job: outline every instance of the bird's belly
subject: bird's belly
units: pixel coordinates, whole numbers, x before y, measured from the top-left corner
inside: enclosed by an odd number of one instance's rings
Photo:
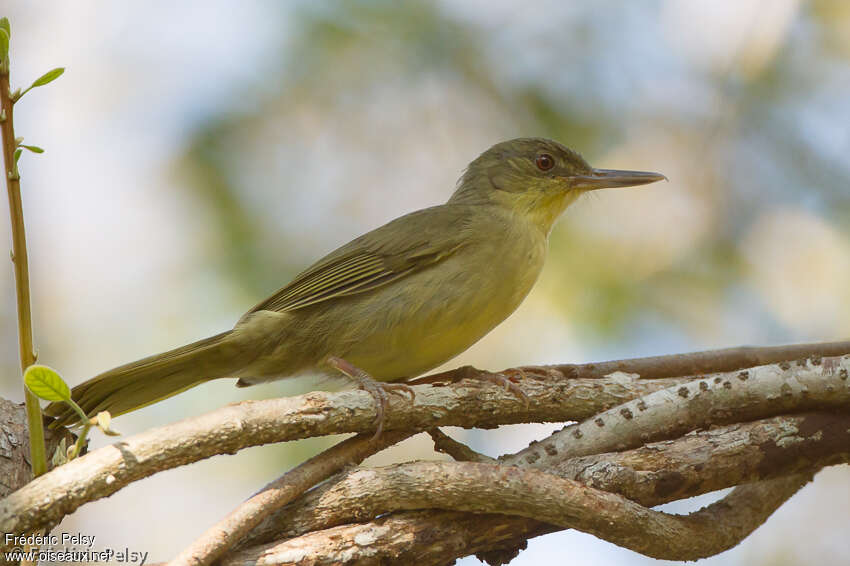
[[[500,257],[493,260],[507,263],[512,269],[501,269],[496,265],[472,270],[462,256],[449,258],[439,269],[425,270],[387,287],[359,306],[364,310],[362,320],[366,321],[343,355],[351,363],[366,370],[377,380],[391,381],[419,375],[451,359],[479,340],[514,311],[529,292],[541,270],[543,250],[534,249],[533,253],[522,251],[518,258]]]

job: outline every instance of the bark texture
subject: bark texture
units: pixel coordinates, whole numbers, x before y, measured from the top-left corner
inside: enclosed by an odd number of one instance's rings
[[[179,555],[173,564],[374,564],[394,561],[444,565],[463,555],[476,554],[493,564],[505,563],[518,553],[530,537],[572,527],[651,557],[689,561],[718,553],[737,544],[825,466],[850,461],[850,342],[770,348],[745,348],[593,364],[529,367],[504,371],[512,387],[499,387],[500,375],[467,368],[419,380],[414,400],[392,395],[382,437],[371,440],[375,408],[371,395],[362,391],[318,392],[291,398],[240,403],[124,439],[68,463],[32,481],[0,500],[0,527],[7,533],[24,533],[51,526],[83,504],[111,494],[130,483],[163,470],[254,445],[343,432],[362,433],[296,467],[246,501]],[[485,428],[512,423],[577,421],[518,452],[495,458],[474,452],[435,428],[448,425]],[[372,469],[354,468],[363,458],[419,431],[429,432],[437,450],[453,456],[455,462],[420,461]],[[736,488],[721,500],[688,516],[671,515],[653,510],[651,506],[727,487]],[[11,433],[0,439],[0,455],[13,454],[21,430],[6,427]]]

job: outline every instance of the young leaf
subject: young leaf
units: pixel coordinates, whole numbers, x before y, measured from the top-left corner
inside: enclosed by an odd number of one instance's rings
[[[64,464],[68,461],[68,449],[66,439],[67,438],[63,437],[62,438],[57,446],[51,459],[52,466],[55,468]]]
[[[19,148],[15,150],[14,155],[14,162],[16,166],[21,155],[23,150]]]
[[[7,17],[4,17],[0,18],[0,29],[4,30],[9,38],[11,37],[10,23]]]
[[[59,67],[51,70],[46,73],[34,81],[31,86],[27,90],[38,87],[43,86],[51,82],[63,74],[65,69],[63,67]]]
[[[95,417],[96,425],[102,429],[108,429],[111,421],[111,414],[107,411],[99,411]]]
[[[40,147],[32,145],[20,144],[19,148],[20,147],[24,148],[34,153],[39,154],[44,153],[44,149]]]
[[[111,421],[111,414],[107,411],[99,411],[94,419],[95,423],[100,429],[103,433],[109,436],[120,436],[120,433],[111,429],[110,427]]]
[[[33,365],[28,367],[24,375],[24,380],[28,389],[39,398],[49,401],[66,401],[71,399],[70,390],[68,386],[55,370],[46,366],[40,365]]]

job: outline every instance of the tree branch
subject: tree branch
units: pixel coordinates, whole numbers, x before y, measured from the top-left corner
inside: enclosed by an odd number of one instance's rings
[[[293,398],[245,402],[149,431],[93,452],[37,479],[0,502],[0,527],[6,532],[22,532],[58,520],[84,503],[109,495],[131,482],[154,473],[221,453],[231,453],[248,446],[327,434],[369,431],[372,426],[375,408],[371,396],[361,390],[336,393],[317,392]],[[685,383],[681,380],[646,380],[619,374],[601,379],[551,381],[544,377],[522,380],[521,386],[531,401],[528,406],[514,395],[492,384],[468,380],[442,387],[418,387],[415,403],[396,397],[391,398],[386,430],[421,430],[445,425],[482,426],[531,421],[560,421],[586,417],[619,401],[632,399],[670,383]],[[749,410],[744,402],[741,410],[751,418],[788,410],[840,405],[848,395],[845,360],[829,358],[826,364],[807,366],[811,378],[816,372],[813,368],[829,369],[822,383],[812,383],[806,396],[799,385],[789,385],[791,394],[773,403],[751,399],[760,410]],[[788,370],[774,370],[782,375],[782,382],[792,382],[791,364],[784,364]],[[748,382],[737,379],[738,384],[729,387],[736,392]],[[667,392],[659,400],[682,399]],[[759,397],[766,392],[763,387],[752,392]],[[613,439],[615,449],[623,444],[621,439]],[[725,381],[721,380],[719,388],[726,392]]]
[[[440,564],[452,563],[459,556],[474,554],[495,564],[500,564],[515,556],[517,547],[523,547],[527,539],[561,529],[534,519],[491,514],[476,514],[447,511],[419,511],[390,514],[368,523],[342,525],[286,541],[245,549],[226,557],[220,564],[226,566],[289,564],[333,564],[337,565],[391,563]],[[802,480],[781,478],[758,486],[755,492],[743,486],[755,501],[761,500],[762,489],[769,497],[787,499],[798,489]],[[738,533],[744,538],[748,533],[739,529]],[[728,547],[734,546],[734,541],[727,540]]]
[[[745,423],[739,423],[692,433],[676,439],[648,444],[632,450],[572,458],[558,466],[557,474],[592,487],[618,493],[647,506],[653,506],[738,485],[808,472],[850,461],[850,413],[805,413],[797,415],[786,415]]]
[[[741,484],[813,471],[827,465],[845,462],[850,458],[850,414],[812,413],[792,416],[783,416],[702,431],[672,440],[649,444],[629,451],[599,454],[570,459],[558,467],[559,475],[591,487],[620,494],[645,506],[652,506]],[[391,509],[399,495],[382,475],[382,469],[375,469],[369,486],[360,485],[346,476],[318,487],[274,513],[238,544],[237,548],[270,542],[276,538],[295,537],[347,523],[369,521]],[[430,515],[422,517],[434,529],[440,528]]]
[[[295,539],[244,549],[226,556],[219,562],[219,566],[237,566],[283,564],[339,565],[366,564],[452,564],[457,557],[507,547],[513,547],[529,538],[560,529],[535,520],[490,514],[478,514],[444,511],[420,511],[391,514],[364,524],[348,524],[309,533]]]
[[[435,451],[449,455],[456,461],[461,461],[484,462],[497,463],[495,459],[485,455],[476,452],[465,445],[456,441],[438,429],[436,428],[427,431],[434,443],[434,447]]]
[[[505,460],[526,465],[555,466],[569,456],[592,454],[606,450],[620,450],[633,438],[636,446],[651,438],[683,433],[696,427],[730,420],[731,415],[744,419],[782,411],[795,410],[820,403],[846,407],[850,390],[847,385],[847,358],[831,359],[756,368],[752,371],[714,376],[651,394],[636,403],[635,411],[643,414],[638,418],[626,407],[616,407],[600,417],[614,416],[620,419],[616,427],[602,427],[594,417],[590,434],[574,436],[576,444],[561,452],[543,449],[546,458],[523,458],[530,449]],[[698,462],[689,470],[667,470],[653,482],[643,481],[642,486],[656,496],[660,493],[681,493],[683,489],[693,495],[694,491],[688,484],[714,489],[734,484],[739,478],[729,474],[720,466],[716,477],[734,481],[730,484],[713,485],[705,462]],[[309,525],[308,531],[352,520],[368,520],[377,515],[392,510],[382,506],[371,507],[360,498],[349,505],[337,500],[332,505],[313,502],[316,508],[332,509],[336,517],[324,523]],[[833,434],[819,447],[834,451],[847,442],[847,438]],[[794,424],[806,430],[816,428],[817,418],[811,416],[808,420],[792,423],[785,420],[784,425]],[[288,515],[302,519],[311,515],[308,510],[288,508]],[[531,447],[536,450],[563,436],[563,432]],[[780,449],[782,455],[795,457],[796,471],[807,466],[800,464],[796,454]],[[770,458],[753,458],[751,453],[744,461],[753,464]],[[839,424],[827,431],[833,433],[848,430]],[[268,525],[264,525],[253,534],[268,532]],[[567,429],[573,432],[588,423],[583,423]],[[788,436],[788,428],[772,428]],[[773,463],[775,471],[777,451],[773,450]],[[752,448],[757,451],[765,446],[762,442]],[[710,449],[702,453],[724,455]],[[315,497],[321,495],[321,489],[309,494]],[[610,489],[626,483],[618,480]],[[712,392],[712,384],[720,393]],[[673,432],[667,424],[672,421]],[[703,394],[703,400],[694,399]],[[649,453],[658,449],[653,446]],[[758,478],[751,468],[750,473]]]
[[[574,379],[578,378],[589,379],[607,376],[617,372],[637,375],[645,379],[658,379],[683,376],[697,376],[703,374],[734,371],[740,369],[812,357],[817,358],[850,355],[850,341],[831,342],[798,344],[762,347],[746,346],[686,353],[577,364],[558,364],[543,366],[524,366],[517,368],[531,376],[542,376],[553,378]],[[482,373],[487,373],[470,366],[462,367],[416,379],[410,383],[418,384],[460,379]]]
[[[194,462],[217,454],[232,453],[246,447],[310,437],[372,430],[375,414],[374,399],[364,391],[337,392],[316,392],[294,397],[232,404],[209,413],[150,430],[89,453],[35,480],[0,502],[0,530],[10,533],[23,532],[60,519],[83,504],[112,494],[128,484],[161,471]],[[641,380],[620,376],[610,378],[559,382],[541,378],[524,380],[521,386],[531,402],[527,405],[514,395],[495,385],[475,380],[466,380],[447,386],[417,386],[415,403],[397,396],[391,396],[384,430],[423,430],[439,426],[492,427],[507,423],[573,420],[591,415],[606,407],[657,390],[671,382],[664,380]]]
[[[846,408],[850,403],[850,355],[839,358],[816,359],[762,366],[743,371],[717,374],[655,392],[604,412],[583,422],[568,426],[543,441],[535,443],[514,455],[500,458],[503,463],[515,465],[521,462],[534,467],[554,469],[569,458],[606,451],[628,449],[652,440],[672,438],[696,429],[713,425],[765,417],[784,413],[822,408]]]
[[[382,468],[380,476],[373,470],[356,470],[347,476],[363,499],[375,494],[392,493],[393,497],[385,502],[394,510],[435,508],[521,516],[566,528],[574,528],[651,557],[672,560],[693,560],[719,553],[735,545],[757,527],[784,501],[810,480],[811,475],[806,474],[738,488],[723,500],[687,516],[672,515],[652,510],[619,495],[586,487],[581,484],[529,468],[469,462],[418,462]],[[329,545],[328,533],[319,532],[275,546],[255,549],[253,555],[264,563],[301,563],[292,559],[296,548],[300,557],[314,564]],[[319,540],[324,539],[310,554],[303,554],[304,541],[320,534]],[[377,550],[374,537],[368,537],[371,553]],[[243,552],[234,557],[244,564],[247,558]],[[333,538],[339,540],[340,532],[336,531]]]
[[[371,434],[360,435],[346,440],[310,459],[285,474],[243,503],[222,520],[208,530],[170,562],[170,566],[200,566],[209,564],[221,556],[236,542],[267,516],[315,485],[348,466],[360,464],[367,457],[409,437],[413,433],[402,431],[386,432],[374,441]]]
[[[583,364],[563,364],[543,366],[569,377],[579,377],[586,378],[601,377],[615,372],[634,373],[644,378],[660,378],[689,375],[694,376],[711,373],[729,372],[745,368],[813,357],[817,358],[841,356],[850,354],[850,341],[837,341],[833,342],[798,344],[767,347],[746,346],[689,353],[667,355]]]

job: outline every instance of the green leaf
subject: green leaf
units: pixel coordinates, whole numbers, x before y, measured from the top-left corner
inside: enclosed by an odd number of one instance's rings
[[[21,145],[18,147],[24,148],[34,153],[39,154],[44,153],[44,149],[40,147],[32,145],[19,144]]]
[[[9,50],[9,41],[10,39],[8,33],[5,29],[0,28],[0,60],[4,60],[7,58]]]
[[[33,365],[28,367],[24,375],[24,380],[28,389],[39,398],[49,401],[67,401],[71,399],[70,390],[68,386],[55,370],[49,367],[41,365]]]
[[[19,148],[15,150],[14,155],[14,162],[16,166],[21,155],[23,150]]]
[[[7,17],[3,17],[1,18],[0,19],[0,29],[4,30],[10,39],[11,35],[10,23]]]
[[[63,74],[65,70],[62,66],[51,70],[46,73],[34,81],[31,86],[27,90],[38,87],[43,86],[51,82]]]

